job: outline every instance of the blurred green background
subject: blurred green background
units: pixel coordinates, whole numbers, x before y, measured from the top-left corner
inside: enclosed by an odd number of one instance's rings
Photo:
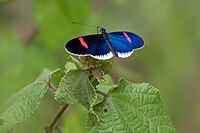
[[[106,28],[108,32],[111,31],[118,31],[122,30],[135,32],[144,38],[145,42],[145,47],[139,51],[135,51],[131,58],[123,59],[114,58],[110,60],[113,64],[113,68],[111,74],[116,83],[121,76],[133,82],[147,82],[159,89],[161,94],[161,98],[178,132],[185,133],[200,133],[200,89],[199,85],[200,65],[200,14],[199,10],[200,0],[194,0],[189,1],[185,0],[96,0],[16,0],[0,0],[0,109],[5,100],[14,93],[33,81],[42,70],[45,67],[52,70],[59,68],[63,68],[68,55],[63,48],[66,42],[76,36],[96,33],[96,28],[71,24],[72,21],[82,22],[88,24],[99,25]],[[52,93],[48,93],[36,112],[28,122],[22,124],[15,128],[15,133],[30,133],[43,132],[43,129],[48,123],[59,107],[55,101]],[[87,113],[85,109],[78,105],[68,109],[60,125],[62,130],[67,133],[80,133],[84,132],[85,122]]]

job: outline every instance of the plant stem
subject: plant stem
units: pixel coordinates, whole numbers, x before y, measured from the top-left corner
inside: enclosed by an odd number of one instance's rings
[[[103,95],[105,97],[110,97],[110,95],[101,91],[97,90],[96,89],[96,93]]]
[[[48,127],[45,128],[45,133],[52,133],[53,129],[55,125],[62,115],[67,108],[69,106],[67,104],[63,106],[58,110],[58,111],[49,124]]]

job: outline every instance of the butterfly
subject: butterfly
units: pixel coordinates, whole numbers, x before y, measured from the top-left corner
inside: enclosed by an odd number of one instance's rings
[[[134,50],[142,48],[144,44],[144,42],[142,38],[134,33],[130,32],[123,31],[117,32],[113,32],[107,33],[105,28],[97,27],[101,34],[97,34],[82,36],[75,38],[71,40],[66,43],[65,48],[67,52],[73,55],[80,56],[90,56],[96,59],[103,60],[109,59],[113,57],[114,56],[122,58],[126,58],[130,56],[134,51]]]

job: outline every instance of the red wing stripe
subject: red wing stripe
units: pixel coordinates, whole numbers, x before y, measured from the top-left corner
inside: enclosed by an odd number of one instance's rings
[[[87,44],[82,37],[80,37],[79,40],[82,46],[84,46],[87,50],[88,46]]]
[[[123,32],[123,33],[127,40],[131,43],[131,39],[130,38],[126,32]]]

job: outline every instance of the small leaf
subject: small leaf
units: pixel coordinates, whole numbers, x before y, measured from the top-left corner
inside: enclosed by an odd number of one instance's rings
[[[44,69],[41,73],[36,80],[36,81],[40,81],[49,82],[50,79],[52,75],[58,72],[59,71],[61,70],[59,69],[57,69],[53,71],[47,70],[49,69]]]
[[[79,60],[70,55],[68,58],[68,62],[69,61],[73,62],[76,66],[78,68],[82,68],[83,66]]]
[[[161,102],[159,92],[158,90],[146,83],[138,84],[131,83],[122,79],[119,83],[119,86],[112,89],[109,93],[111,96],[107,99],[106,99],[101,103],[95,106],[94,105],[94,110],[99,117],[100,121],[96,123],[90,115],[89,115],[87,123],[87,130],[89,133],[114,132],[121,132],[125,133],[132,132],[140,133],[147,132],[170,132],[175,133],[176,131],[168,115]]]
[[[114,84],[112,78],[111,79],[110,75],[107,74],[103,76],[104,81],[100,82],[96,87],[98,90],[108,93],[111,88],[116,87],[116,84]]]
[[[67,62],[65,65],[65,73],[70,72],[68,71],[73,70],[77,69],[76,65],[72,62]]]
[[[57,71],[52,72],[46,69],[43,70],[43,71],[36,80],[36,81],[28,85],[24,88],[14,95],[9,99],[8,100],[5,105],[4,110],[0,115],[0,119],[4,120],[3,121],[3,126],[8,127],[6,128],[11,128],[15,125],[19,123],[23,122],[30,118],[30,116],[34,113],[42,99],[48,88],[48,83],[52,74]]]
[[[56,92],[56,96],[55,97],[58,102],[62,104],[71,104],[80,103],[88,109],[90,110],[94,104],[96,100],[97,96],[94,88],[91,84],[88,78],[88,73],[84,71],[80,70],[72,70],[65,74],[64,76],[61,80],[59,84],[59,86]]]

